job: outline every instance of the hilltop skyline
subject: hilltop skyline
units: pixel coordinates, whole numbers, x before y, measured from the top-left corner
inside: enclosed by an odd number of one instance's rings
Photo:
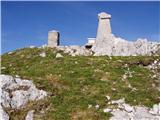
[[[159,14],[160,16],[159,10],[160,2],[2,2],[2,53],[3,53],[20,48],[26,47],[32,45],[36,46],[40,46],[47,43],[48,30],[49,31],[54,29],[60,31],[60,45],[83,45],[87,42],[87,38],[96,37],[97,28],[98,24],[97,14],[104,11],[112,15],[111,23],[112,31],[116,36],[121,37],[127,40],[134,41],[139,38],[146,38],[149,40],[160,42],[160,34],[159,27],[160,29],[159,18]]]

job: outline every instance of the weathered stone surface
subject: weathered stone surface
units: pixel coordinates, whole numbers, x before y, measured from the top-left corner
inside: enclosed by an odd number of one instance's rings
[[[112,116],[110,120],[130,120],[130,116],[127,114],[127,112],[120,110],[113,110],[113,112],[110,112],[113,114],[113,118]]]
[[[103,12],[99,14],[98,15],[99,20],[97,34],[95,43],[92,48],[93,51],[95,56],[107,55],[112,56],[132,56],[143,55],[147,55],[158,54],[158,51],[160,51],[160,43],[148,42],[147,39],[138,39],[137,41],[133,42],[128,41],[124,39],[116,37],[111,33],[111,29],[110,22],[111,15],[108,14],[104,12]]]
[[[10,97],[8,92],[4,91],[3,90],[1,94],[2,94],[1,96],[1,100],[2,106],[6,107],[10,107],[11,98]]]
[[[0,98],[1,96],[0,103],[0,114],[2,117],[0,116],[0,118],[5,118],[4,119],[4,120],[8,120],[9,118],[7,114],[3,109],[3,107],[7,107],[13,109],[20,109],[24,107],[30,101],[34,101],[42,99],[46,96],[47,96],[47,94],[46,92],[42,90],[38,90],[35,86],[32,81],[28,80],[23,80],[19,78],[13,78],[12,76],[6,75],[0,75]]]
[[[39,56],[44,57],[46,57],[46,53],[44,52],[43,52],[39,54]]]
[[[103,110],[104,113],[109,112],[113,111],[111,110],[113,109],[106,108],[104,109]]]
[[[53,47],[51,48],[56,47],[59,45],[59,41],[60,35],[58,31],[52,30],[53,31],[49,31],[48,36],[48,47]]]
[[[103,39],[96,40],[95,44],[93,45],[92,50],[93,50],[95,54],[93,55],[98,56],[104,55],[115,56],[129,56],[146,55],[151,55],[155,53],[158,49],[158,43],[151,43],[149,42],[145,39],[138,39],[137,41],[133,42],[128,41],[121,38],[118,38],[116,37],[112,34],[108,35],[107,36],[107,37]]]
[[[0,81],[0,88],[5,89],[5,88],[15,82],[14,81],[14,80],[12,76],[6,75],[1,75],[0,78],[1,78]]]
[[[0,103],[0,120],[9,120],[9,116],[8,115],[3,109]]]
[[[160,55],[160,43],[152,42],[147,41],[147,39],[140,39],[140,38],[135,41],[128,41],[119,37],[116,37],[116,36],[112,34],[111,27],[110,23],[111,15],[104,12],[102,12],[98,14],[98,25],[97,34],[96,38],[89,38],[88,43],[87,43],[83,46],[57,46],[59,42],[59,33],[56,31],[50,31],[48,36],[48,47],[55,47],[59,50],[63,50],[65,53],[69,53],[72,56],[82,55],[86,56],[93,55],[94,52],[94,56],[101,56],[105,55],[112,56],[129,56],[148,55]]]
[[[70,46],[60,46],[56,48],[59,50],[61,50],[65,52],[63,53],[67,53],[72,56],[84,55],[85,56],[92,55],[92,51],[85,48],[84,46],[79,46],[74,45]]]
[[[159,120],[160,118],[160,104],[156,104],[150,109],[146,107],[142,106],[130,106],[129,104],[125,103],[124,99],[118,99],[120,100],[115,100],[113,101],[112,99],[111,103],[113,104],[117,104],[118,105],[117,108],[108,108],[104,109],[104,112],[109,112],[113,115],[110,120]]]
[[[27,114],[26,118],[24,119],[27,120],[33,120],[33,118],[34,110],[30,110]]]
[[[12,108],[16,109],[21,108],[26,105],[26,104],[29,100],[29,93],[27,91],[21,90],[16,90],[18,91],[13,91],[12,94],[13,97],[11,99],[11,108]]]
[[[56,56],[56,58],[62,58],[64,56],[59,53],[57,53]]]
[[[104,12],[102,12],[98,14],[98,21],[99,19],[97,34],[96,41],[103,39],[104,39],[108,36],[107,35],[111,34],[111,28],[110,23],[111,15],[108,14]]]

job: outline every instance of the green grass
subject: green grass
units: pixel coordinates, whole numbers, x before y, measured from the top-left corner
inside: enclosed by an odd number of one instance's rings
[[[152,87],[152,83],[155,81],[151,79],[152,72],[145,68],[144,66],[151,62],[155,59],[160,59],[160,57],[141,57],[143,56],[135,57],[113,57],[110,59],[106,56],[97,57],[93,56],[80,56],[72,57],[59,51],[52,49],[47,48],[43,49],[37,48],[32,49],[28,48],[17,50],[10,54],[6,54],[2,55],[2,66],[7,68],[2,70],[2,74],[17,75],[21,76],[23,78],[31,80],[35,83],[38,88],[48,91],[50,96],[46,98],[43,109],[46,109],[45,116],[42,117],[43,120],[105,120],[110,118],[111,114],[107,113],[103,113],[103,108],[108,107],[105,95],[110,95],[112,100],[124,98],[126,102],[132,105],[142,105],[150,107],[154,104],[160,102],[159,95],[160,97],[160,92],[154,87]],[[26,113],[28,109],[36,109],[38,115],[38,111],[41,107],[43,102],[43,100],[35,103],[30,104],[22,110],[17,112],[11,112],[12,119],[23,117]],[[122,81],[122,77],[127,69],[125,66],[126,62],[129,65],[130,71],[134,71],[133,77],[127,79],[127,81]],[[43,51],[45,51],[47,55],[44,59],[38,55]],[[65,56],[62,58],[55,58],[57,52],[61,53]],[[136,91],[133,91],[128,87],[128,83],[130,83],[132,87],[136,88]],[[97,104],[101,106],[98,110],[93,106],[97,105]],[[92,105],[93,107],[89,109],[87,105]],[[42,119],[40,118],[36,117],[35,120]]]

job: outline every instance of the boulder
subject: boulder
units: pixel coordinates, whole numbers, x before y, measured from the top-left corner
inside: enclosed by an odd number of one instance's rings
[[[59,53],[57,53],[56,56],[56,58],[62,58],[64,56]]]
[[[34,110],[30,110],[27,114],[25,118],[25,120],[33,120]]]
[[[9,116],[7,114],[3,109],[3,107],[5,107],[13,109],[20,109],[24,107],[30,101],[36,101],[42,99],[47,96],[47,92],[46,92],[42,90],[38,90],[31,80],[23,80],[19,78],[13,78],[12,76],[6,75],[0,75],[0,92],[2,93],[1,95],[0,114],[0,118],[3,118],[3,120],[9,120]],[[31,120],[29,116],[30,116],[31,116],[32,112],[29,112],[28,115],[28,117],[26,117],[27,120]]]
[[[9,120],[9,116],[8,115],[3,109],[0,103],[0,119],[3,120]]]

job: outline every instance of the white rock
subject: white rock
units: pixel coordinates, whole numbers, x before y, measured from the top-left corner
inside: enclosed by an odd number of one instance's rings
[[[10,107],[10,104],[11,100],[8,92],[4,91],[2,91],[1,100],[2,105],[5,107]]]
[[[44,52],[43,52],[39,54],[39,56],[44,57],[46,57],[46,53]]]
[[[158,113],[160,116],[160,102],[158,106],[159,106],[159,110]]]
[[[24,119],[27,120],[33,120],[33,118],[34,110],[30,110],[27,114],[26,118]]]
[[[129,114],[127,112],[120,110],[113,110],[111,113],[114,115],[109,119],[112,120],[131,120]]]
[[[123,81],[127,79],[127,75],[125,73],[122,77],[122,79]]]
[[[125,103],[125,99],[123,97],[122,99],[116,100],[112,100],[111,103],[114,104],[121,104]]]
[[[6,87],[7,86],[8,86],[13,83],[14,83],[14,80],[12,76],[6,75],[0,75],[0,86],[2,89]]]
[[[134,119],[137,120],[145,119],[152,120],[156,119],[156,117],[149,113],[148,108],[144,107],[135,107],[135,112]]]
[[[59,53],[57,53],[56,56],[56,58],[60,58],[64,56]]]
[[[17,78],[21,77],[19,75],[15,75],[16,79]]]
[[[96,39],[95,43],[92,48],[92,49],[94,52],[95,53],[94,56],[108,55],[111,56],[129,56],[146,55],[151,55],[156,52],[159,48],[158,45],[160,44],[156,43],[152,43],[147,41],[147,39],[136,39],[138,40],[134,42],[128,41],[124,39],[116,37],[112,34],[108,34],[105,38],[100,39]]]
[[[47,93],[45,91],[36,89],[37,88],[33,87],[29,89],[28,92],[30,93],[29,100],[38,100],[42,99],[47,96]]]
[[[0,101],[4,107],[8,107],[12,108],[17,109],[23,108],[28,102],[29,101],[39,100],[45,98],[43,97],[47,96],[47,92],[46,92],[42,90],[38,90],[35,86],[32,81],[28,80],[22,80],[19,78],[13,78],[12,76],[6,75],[0,75],[0,94],[1,98]]]
[[[99,105],[96,105],[95,108],[98,109],[99,107]]]
[[[104,109],[103,110],[104,113],[109,112],[113,111],[111,110],[113,109],[106,108]]]
[[[108,96],[106,96],[107,100],[110,100],[110,96],[106,95]]]
[[[91,108],[92,106],[93,105],[88,105],[88,108]]]
[[[125,104],[122,104],[124,108],[127,112],[130,112],[134,111],[133,106],[132,108],[129,104],[123,103]]]
[[[149,111],[151,114],[155,114],[156,115],[157,114],[158,116],[159,112],[159,105],[156,104],[152,106],[154,107]]]
[[[13,53],[14,52],[8,52],[9,55]]]
[[[19,90],[12,92],[12,96],[13,96],[11,99],[11,107],[15,109],[17,109],[21,108],[25,106],[29,100],[29,93],[26,91],[22,90]]]
[[[20,86],[26,86],[31,87],[35,86],[31,80],[23,80],[19,78],[15,78],[16,83]]]
[[[3,109],[0,103],[0,120],[9,120],[9,116],[8,115]]]

